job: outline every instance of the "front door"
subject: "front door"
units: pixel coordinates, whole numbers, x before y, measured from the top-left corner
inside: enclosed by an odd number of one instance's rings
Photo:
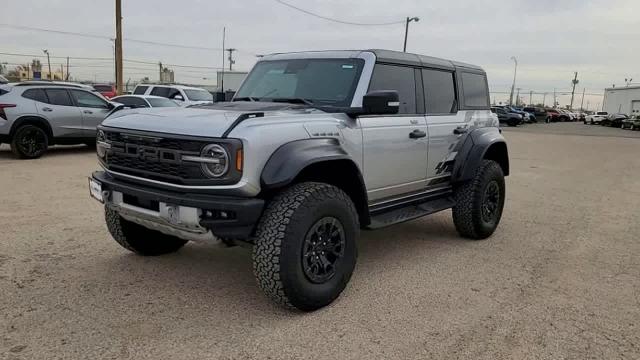
[[[101,98],[87,91],[72,89],[71,93],[75,102],[82,114],[82,119],[83,137],[95,137],[97,127],[104,119],[110,110],[109,104]]]
[[[83,136],[82,119],[82,115],[79,109],[75,106],[67,89],[61,88],[48,88],[43,90],[46,95],[46,103],[42,102],[36,102],[37,111],[48,120],[51,125],[54,137],[67,138],[75,138]]]
[[[370,116],[363,116],[358,119],[363,133],[363,160],[364,176],[370,202],[375,203],[386,198],[392,198],[405,194],[419,191],[425,188],[427,172],[426,170],[427,160],[428,138],[427,127],[424,114],[419,114],[416,98],[415,68],[384,64],[376,64],[374,69],[368,91],[381,90],[398,90],[400,105],[398,114],[394,115]]]

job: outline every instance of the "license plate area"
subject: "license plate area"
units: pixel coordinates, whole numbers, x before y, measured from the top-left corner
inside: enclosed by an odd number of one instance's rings
[[[101,183],[91,178],[89,178],[89,184],[90,196],[96,200],[102,203],[104,203],[104,202]]]

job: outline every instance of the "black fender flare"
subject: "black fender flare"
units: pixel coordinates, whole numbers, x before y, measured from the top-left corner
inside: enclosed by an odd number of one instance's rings
[[[9,133],[12,138],[17,129],[21,126],[26,123],[36,124],[42,127],[45,131],[49,137],[50,143],[53,139],[53,134],[51,126],[47,120],[43,118],[36,116],[27,115],[19,118],[14,121],[12,125]]]
[[[285,186],[292,182],[301,171],[311,164],[335,160],[348,160],[354,162],[349,155],[341,146],[338,140],[333,138],[320,138],[318,139],[308,139],[292,141],[281,146],[273,153],[263,168],[261,175],[261,184],[263,188],[271,189]]]
[[[509,176],[509,167],[508,152],[506,142],[499,129],[491,127],[476,129],[466,134],[465,138],[461,141],[454,164],[452,174],[452,183],[458,183],[472,179],[477,169],[485,158],[489,158],[498,162],[502,169],[505,176]]]

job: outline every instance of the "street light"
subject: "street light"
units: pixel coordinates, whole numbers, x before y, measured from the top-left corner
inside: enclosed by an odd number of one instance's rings
[[[517,60],[515,56],[513,56],[512,55],[511,60],[513,60],[515,65],[514,72],[514,76],[510,94],[510,98],[509,105],[512,106],[513,104],[513,99],[515,86],[516,82],[517,66],[518,65]]]
[[[406,20],[404,43],[403,51],[406,52],[407,42],[408,33],[409,23],[412,21],[418,22],[420,18],[416,17],[407,17]]]
[[[44,49],[43,51],[47,56],[48,64],[49,76],[49,80],[53,80],[52,77],[51,67],[50,60],[50,55],[47,49]]]

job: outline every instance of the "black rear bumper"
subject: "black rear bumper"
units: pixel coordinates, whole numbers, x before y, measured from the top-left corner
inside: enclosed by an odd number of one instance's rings
[[[256,198],[249,198],[218,196],[195,193],[174,192],[146,187],[136,184],[132,184],[118,180],[103,171],[97,171],[92,174],[93,178],[101,183],[103,191],[116,191],[134,197],[142,202],[153,201],[196,208],[213,212],[213,213],[223,211],[232,215],[230,219],[208,218],[203,217],[200,221],[200,225],[211,230],[214,235],[222,238],[244,240],[249,240],[262,213],[265,204],[264,200]]]

